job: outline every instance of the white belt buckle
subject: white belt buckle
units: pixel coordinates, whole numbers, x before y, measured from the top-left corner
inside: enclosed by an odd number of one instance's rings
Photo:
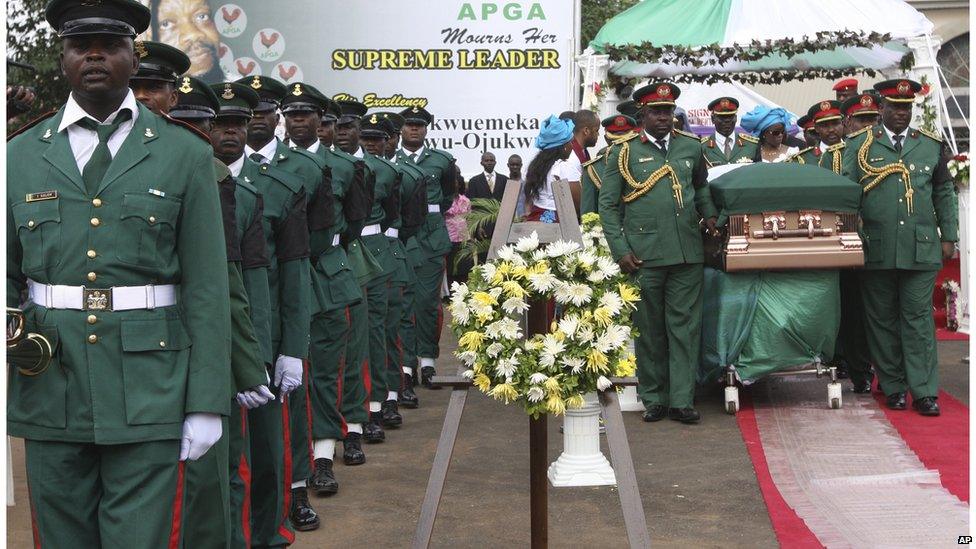
[[[111,311],[113,307],[113,297],[111,288],[105,289],[99,289],[82,287],[82,309],[89,311]]]

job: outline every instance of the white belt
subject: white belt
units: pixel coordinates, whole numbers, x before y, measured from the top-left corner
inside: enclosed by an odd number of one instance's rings
[[[333,237],[332,243],[332,247],[337,247],[340,243],[340,236],[341,235],[337,234]]]
[[[373,225],[368,225],[363,228],[361,232],[361,236],[368,236],[380,234],[383,232],[379,224],[371,224]]]
[[[388,228],[384,233],[387,237],[396,239],[399,235],[399,232],[397,228]]]
[[[28,284],[30,301],[46,308],[59,309],[117,311],[144,309],[150,309],[175,305],[178,285],[161,285],[127,286],[101,289],[87,288],[83,286],[51,285],[39,283],[29,279]]]
[[[428,209],[428,213],[440,213],[441,209],[439,205],[432,205],[428,204],[427,209]]]

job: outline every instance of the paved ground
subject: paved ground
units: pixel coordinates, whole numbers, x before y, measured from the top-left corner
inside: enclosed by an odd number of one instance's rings
[[[775,547],[776,540],[745,448],[734,418],[723,413],[720,390],[702,391],[697,399],[705,420],[700,425],[687,427],[671,422],[643,424],[638,413],[624,414],[650,533],[656,547]],[[527,420],[517,408],[504,406],[472,390],[467,403],[434,534],[434,547],[520,547],[528,545],[529,518]],[[408,547],[415,527],[449,392],[420,390],[421,409],[405,411],[405,427],[389,432],[386,443],[367,446],[367,464],[356,467],[336,466],[341,492],[330,499],[312,499],[324,523],[319,531],[300,534],[295,547]],[[612,487],[584,489],[549,488],[551,547],[626,547],[619,497]],[[25,499],[22,443],[13,441],[13,464],[18,505],[7,510],[7,543],[12,548],[31,547],[29,512]],[[968,366],[960,362],[968,352],[968,342],[944,342],[939,345],[943,388],[968,405]],[[550,422],[550,461],[555,459],[562,447],[556,419]],[[453,348],[453,338],[445,332],[446,354]]]

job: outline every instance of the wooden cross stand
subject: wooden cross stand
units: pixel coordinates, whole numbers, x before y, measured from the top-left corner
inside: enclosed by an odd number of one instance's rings
[[[629,543],[632,548],[651,547],[641,500],[638,491],[635,472],[616,392],[612,389],[598,394],[605,421],[611,460],[615,474]],[[471,382],[459,376],[434,376],[433,384],[452,388],[441,433],[439,438],[413,543],[413,549],[425,549],[429,546],[464,407]],[[582,242],[582,236],[568,182],[555,181],[553,188],[559,222],[555,224],[536,222],[514,223],[520,185],[510,180],[504,194],[488,257],[494,260],[498,248],[536,232],[541,244],[564,240]],[[531,549],[545,549],[548,543],[548,453],[547,417],[543,415],[536,419],[529,418],[531,538]],[[547,302],[532,302],[526,316],[527,334],[547,333],[552,320]],[[636,378],[610,378],[615,386],[637,385]]]

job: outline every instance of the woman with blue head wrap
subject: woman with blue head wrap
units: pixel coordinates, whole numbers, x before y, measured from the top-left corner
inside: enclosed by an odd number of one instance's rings
[[[762,105],[758,105],[741,119],[741,127],[758,138],[760,142],[759,155],[754,161],[771,162],[782,162],[798,151],[797,147],[789,147],[785,145],[786,131],[794,117],[786,110],[778,107],[772,108]]]
[[[566,160],[572,152],[572,142],[575,122],[552,115],[542,123],[540,132],[535,141],[535,147],[541,150],[532,160],[526,172],[524,191],[527,203],[531,205],[526,219],[530,221],[556,222],[556,209],[552,186],[552,182],[558,179],[566,179],[562,172]]]

